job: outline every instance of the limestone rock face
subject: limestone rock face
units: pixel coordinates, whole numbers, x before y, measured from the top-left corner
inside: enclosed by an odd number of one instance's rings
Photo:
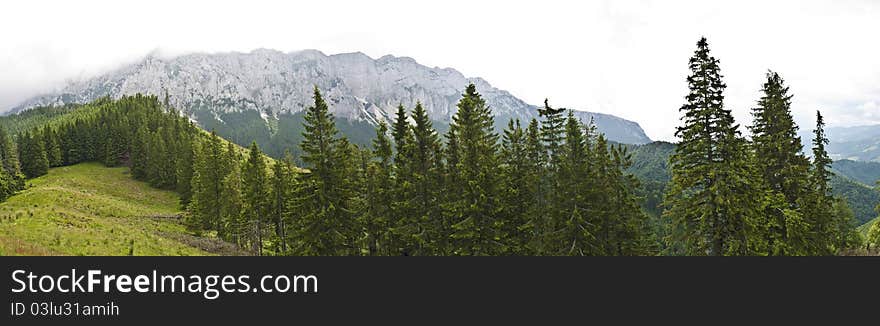
[[[349,53],[330,55],[314,50],[285,53],[273,50],[260,49],[247,53],[194,54],[165,59],[149,56],[139,62],[91,79],[69,83],[61,92],[33,98],[16,107],[13,112],[44,105],[88,102],[103,96],[114,98],[139,93],[157,95],[161,100],[167,92],[172,105],[196,121],[207,113],[217,118],[224,113],[255,110],[267,121],[280,114],[300,112],[311,104],[314,85],[320,88],[336,117],[373,123],[392,118],[398,103],[411,109],[419,100],[434,121],[448,122],[455,112],[460,95],[468,83],[474,83],[496,116],[501,119],[518,118],[525,121],[537,116],[537,108],[490,84],[481,78],[469,78],[454,69],[426,67],[407,57],[384,56],[375,60],[362,53]],[[610,115],[578,111],[577,115],[586,122],[593,119],[598,129],[611,140],[624,143],[640,144],[651,142],[637,123]]]

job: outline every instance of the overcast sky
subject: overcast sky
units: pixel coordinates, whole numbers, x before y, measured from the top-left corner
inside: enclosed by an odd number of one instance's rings
[[[411,57],[428,66],[452,67],[471,77],[478,76],[528,102],[539,105],[546,96],[556,106],[609,113],[639,122],[652,139],[672,140],[686,88],[687,62],[701,34],[707,37],[728,84],[727,105],[734,110],[739,123],[747,124],[767,68],[779,72],[791,87],[794,97],[793,112],[803,129],[812,129],[814,111],[821,108],[832,126],[880,124],[880,0],[807,1],[489,1],[234,1],[43,1],[29,0],[0,3],[0,112],[33,95],[58,88],[67,80],[91,76],[135,61],[153,51],[165,56],[196,52],[246,52],[259,47],[288,51],[317,48],[327,54],[360,51],[376,58],[386,54]]]

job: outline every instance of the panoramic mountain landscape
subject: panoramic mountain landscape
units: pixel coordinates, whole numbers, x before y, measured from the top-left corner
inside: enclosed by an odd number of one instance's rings
[[[825,314],[838,325],[874,309],[872,281],[880,272],[880,54],[880,0],[709,0],[469,1],[332,0],[90,1],[31,0],[4,2],[0,37],[0,258],[7,281],[0,283],[8,311],[0,325],[61,324],[352,324],[378,314],[383,324],[470,323],[604,324],[676,323],[691,315],[708,324],[723,320],[767,321],[766,306],[786,320]]]
[[[144,5],[115,14],[116,8],[49,7],[41,24],[14,14],[0,21],[9,38],[0,47],[0,149],[0,255],[513,256],[795,256],[878,255],[880,246],[880,126],[876,44],[858,36],[875,29],[877,7],[863,0],[845,4],[810,2],[791,12],[789,4],[664,3],[647,0],[508,4],[504,10],[479,2],[450,6],[334,4],[195,5]],[[40,12],[41,6],[18,2],[10,12]],[[742,24],[741,16],[764,22],[758,27]]]
[[[410,58],[385,56],[375,60],[361,53],[328,55],[312,50],[287,53],[263,49],[245,53],[192,54],[168,58],[152,56],[102,75],[70,83],[58,92],[27,99],[0,118],[0,152],[5,172],[0,213],[5,224],[0,225],[0,254],[233,255],[294,254],[316,255],[577,254],[696,254],[674,239],[678,232],[668,216],[673,185],[681,144],[650,140],[638,123],[605,114],[528,104],[480,78],[467,78],[452,68],[427,68]],[[870,237],[880,193],[873,187],[880,176],[880,164],[871,160],[873,128],[825,128],[820,122],[817,135],[792,131],[771,137],[799,137],[804,146],[791,147],[785,164],[793,164],[792,180],[829,188],[829,211],[827,247],[767,247],[765,254],[784,254],[785,250],[803,250],[800,254],[837,254]],[[495,183],[477,185],[507,189],[485,204],[499,205],[500,215],[493,221],[456,220],[458,205],[471,200],[442,193],[471,168],[470,175],[490,174],[500,166]],[[784,89],[778,76],[770,73],[764,93],[783,102],[759,102],[766,106],[750,127],[756,152],[765,138],[763,128],[788,121]],[[567,211],[580,205],[603,219],[565,222]],[[787,214],[802,214],[816,199],[805,189]],[[536,212],[543,200],[557,203],[550,218]],[[504,242],[491,244],[480,234],[489,227]],[[817,168],[816,157],[846,158]],[[351,233],[335,240],[314,238],[344,230]],[[813,147],[813,137],[826,137],[827,147]],[[827,173],[818,182],[805,173]],[[582,232],[607,235],[590,240]],[[548,227],[566,236],[547,236]],[[308,204],[318,212],[297,212]],[[314,194],[331,197],[312,202]],[[392,221],[386,215],[405,214]],[[327,182],[338,183],[321,191]]]

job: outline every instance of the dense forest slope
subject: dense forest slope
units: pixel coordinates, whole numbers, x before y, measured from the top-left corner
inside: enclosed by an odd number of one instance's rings
[[[197,237],[187,232],[180,219],[181,212],[178,195],[171,191],[155,189],[142,182],[132,179],[126,167],[107,168],[97,163],[82,163],[76,165],[54,168],[46,175],[28,181],[29,187],[0,204],[0,255],[186,255],[239,254],[235,247],[214,239]]]
[[[847,177],[871,187],[875,186],[878,180],[880,180],[880,163],[876,162],[845,160],[838,160],[833,163],[832,167],[836,173]]]

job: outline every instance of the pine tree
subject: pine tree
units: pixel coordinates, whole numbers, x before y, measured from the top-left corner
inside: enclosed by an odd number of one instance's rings
[[[541,139],[545,144],[545,148],[548,154],[548,163],[553,171],[557,165],[560,148],[564,139],[566,118],[562,114],[566,111],[563,108],[555,109],[549,106],[549,101],[545,99],[544,104],[544,108],[539,109],[539,113],[543,120],[541,123]]]
[[[194,161],[194,175],[192,179],[192,185],[193,197],[189,207],[192,215],[192,219],[190,224],[205,230],[220,230],[222,222],[220,211],[220,207],[224,199],[222,194],[223,182],[232,167],[224,160],[226,152],[223,148],[220,138],[212,131],[210,136],[198,152]]]
[[[402,104],[397,107],[394,124],[392,130],[392,137],[394,141],[396,152],[395,161],[404,161],[404,158],[410,155],[409,151],[409,147],[413,141],[412,137],[412,133],[405,108],[404,108]],[[399,165],[403,162],[396,162]]]
[[[6,133],[2,126],[0,126],[0,202],[4,201],[9,197],[19,190],[17,183],[12,174],[7,169],[7,158],[4,156],[11,151],[6,148],[7,144],[6,137]]]
[[[25,177],[21,170],[18,151],[16,144],[4,128],[0,125],[0,170],[4,171],[6,175],[6,180],[4,183],[4,187],[9,195],[24,188],[24,181]]]
[[[398,250],[394,241],[392,223],[390,217],[393,216],[391,206],[394,199],[392,173],[393,164],[392,160],[393,152],[391,142],[388,138],[388,125],[382,120],[376,130],[376,136],[373,141],[373,150],[367,153],[362,157],[363,187],[362,192],[364,193],[363,212],[359,217],[359,223],[364,228],[363,246],[364,254],[371,256],[396,254]]]
[[[654,240],[651,236],[651,232],[647,217],[640,207],[635,191],[640,187],[639,181],[635,176],[624,172],[632,165],[632,159],[625,147],[619,145],[612,148],[610,152],[612,165],[605,176],[610,184],[608,191],[611,195],[611,199],[606,207],[610,208],[602,213],[616,218],[612,218],[611,242],[606,243],[606,255],[653,255],[657,250]],[[605,141],[602,135],[600,143]]]
[[[752,109],[753,123],[749,128],[752,133],[752,146],[755,156],[761,158],[756,161],[756,168],[761,174],[762,183],[766,188],[767,201],[762,213],[764,222],[760,223],[765,235],[766,255],[795,255],[808,253],[806,230],[800,225],[804,224],[801,208],[803,195],[807,185],[807,172],[809,168],[809,161],[801,153],[803,147],[797,133],[798,128],[791,115],[791,98],[782,78],[776,72],[767,72],[767,79],[762,88],[763,95],[756,108]]]
[[[447,138],[457,138],[457,144],[460,160],[452,170],[456,177],[461,193],[452,205],[451,217],[453,222],[451,238],[452,242],[452,253],[460,255],[491,255],[504,252],[499,236],[503,221],[499,219],[499,177],[497,171],[497,150],[498,136],[493,130],[494,121],[490,110],[474,85],[470,83],[458,104],[458,109],[450,126],[450,132],[454,135]]]
[[[680,243],[689,255],[738,255],[749,254],[748,243],[749,229],[756,212],[753,184],[745,142],[740,136],[730,110],[725,109],[723,103],[723,90],[727,87],[722,81],[718,60],[711,56],[707,40],[703,37],[697,44],[698,48],[689,62],[691,74],[687,79],[690,92],[686,98],[687,103],[681,107],[683,126],[677,127],[676,136],[681,140],[670,160],[672,179],[667,189],[664,216],[671,221],[672,235],[671,241]]]
[[[421,255],[434,254],[447,246],[446,236],[442,234],[443,222],[437,190],[441,182],[439,137],[421,103],[417,102],[412,118],[414,125],[409,124],[404,110],[399,110],[393,133],[398,150],[394,166],[395,201],[393,208],[395,241],[402,245],[402,255]]]
[[[413,159],[415,142],[413,132],[405,108],[400,104],[397,109],[394,123],[391,132],[396,150],[393,169],[394,195],[395,199],[392,205],[392,243],[398,246],[402,255],[417,255],[425,243],[425,237],[420,231],[420,217],[416,211],[416,204],[413,199],[415,188]]]
[[[16,183],[12,176],[4,169],[0,169],[0,202],[2,202],[14,194],[19,190],[16,186]],[[2,160],[1,156],[0,160]]]
[[[132,140],[129,152],[130,164],[130,169],[132,174],[135,179],[143,180],[147,180],[147,166],[149,158],[148,147],[148,131],[144,125],[139,126],[134,135]],[[68,159],[68,165],[71,159]]]
[[[229,173],[224,175],[219,184],[219,195],[222,201],[218,203],[215,227],[220,238],[238,245],[243,248],[248,248],[255,249],[255,231],[251,226],[253,225],[244,214],[247,210],[242,187],[243,181],[240,162],[238,155],[235,151],[226,151],[227,158],[234,157],[233,163],[229,165],[228,169]]]
[[[47,126],[43,128],[43,138],[45,142],[47,157],[50,167],[57,167],[63,165],[61,154],[61,149],[59,141],[56,133],[53,128]]]
[[[857,229],[859,224],[855,217],[846,200],[842,198],[834,198],[833,209],[833,220],[832,224],[835,230],[832,233],[833,237],[831,242],[834,249],[834,253],[839,253],[844,250],[856,248],[862,246],[862,237]]]
[[[289,150],[285,150],[284,155],[282,160],[275,162],[273,169],[273,174],[271,179],[272,191],[272,221],[274,225],[277,247],[276,252],[280,254],[284,254],[288,252],[287,240],[287,229],[292,225],[291,221],[294,217],[293,197],[297,186],[295,176],[296,178],[293,162],[293,157]]]
[[[256,238],[254,245],[254,252],[259,255],[263,255],[263,232],[264,224],[268,219],[271,208],[271,197],[269,179],[267,166],[263,154],[256,143],[254,141],[250,147],[250,153],[243,172],[244,197],[246,206],[245,212],[248,220],[255,231]]]
[[[305,116],[303,140],[300,146],[303,152],[303,159],[309,171],[303,178],[303,185],[298,195],[302,204],[303,215],[296,230],[297,247],[295,252],[305,255],[344,255],[356,252],[354,243],[357,231],[349,206],[352,192],[345,173],[352,160],[349,143],[342,138],[338,138],[338,132],[334,120],[319,90],[315,86],[314,95],[314,105],[307,108]]]
[[[532,119],[525,131],[526,170],[527,190],[531,195],[530,201],[534,204],[527,213],[528,219],[526,224],[520,228],[523,233],[522,243],[525,243],[526,252],[531,254],[542,255],[547,252],[547,238],[551,231],[550,217],[546,211],[547,203],[548,183],[546,169],[546,150],[542,142],[540,126],[536,119]]]
[[[457,214],[460,210],[460,205],[462,198],[464,184],[462,181],[459,168],[461,161],[461,150],[458,133],[455,129],[450,128],[444,135],[446,141],[446,145],[442,151],[443,160],[440,168],[442,172],[441,177],[441,181],[443,192],[439,195],[441,210],[441,231],[440,239],[444,242],[438,245],[436,249],[446,255],[452,255],[454,248],[452,240],[453,225],[457,222],[458,218]]]
[[[813,247],[814,254],[826,255],[834,253],[833,240],[836,235],[834,223],[834,201],[829,183],[831,174],[830,167],[832,161],[825,148],[829,141],[826,136],[824,129],[824,117],[817,110],[812,151],[813,152],[809,180],[811,192],[808,203],[807,214],[810,220],[810,231],[813,236],[810,242]]]
[[[529,238],[520,235],[528,223],[529,219],[529,214],[534,212],[534,195],[531,191],[535,181],[530,164],[527,149],[527,141],[525,133],[518,120],[515,121],[511,119],[503,133],[500,158],[502,163],[501,169],[504,183],[502,187],[503,209],[502,215],[505,220],[503,232],[503,238],[510,253],[517,254],[525,254]]]
[[[27,178],[35,178],[47,174],[49,167],[49,162],[46,153],[45,145],[42,138],[38,132],[28,132],[20,137],[19,156],[21,160],[21,167],[22,171]]]
[[[594,183],[596,175],[592,165],[593,155],[588,150],[588,140],[579,121],[570,110],[564,126],[564,143],[558,147],[556,155],[557,165],[556,178],[550,227],[551,233],[546,237],[550,244],[548,253],[554,255],[595,255],[600,253],[600,239],[597,239],[598,219],[592,206],[597,204],[594,200],[598,201],[594,193],[595,187]]]
[[[195,173],[194,169],[196,153],[200,152],[199,143],[190,139],[185,139],[181,141],[181,145],[175,169],[177,192],[180,196],[180,203],[183,208],[187,207],[191,201],[193,196],[192,185],[192,180]]]
[[[808,183],[807,177],[809,162],[803,155],[801,141],[797,134],[798,128],[794,122],[790,112],[791,98],[783,80],[776,72],[767,72],[767,79],[762,88],[763,96],[758,102],[758,106],[752,110],[754,121],[750,129],[752,133],[752,145],[755,155],[761,159],[756,161],[756,167],[760,173],[764,184],[770,192],[768,196],[780,194],[784,197],[768,202],[782,205],[765,205],[763,213],[767,229],[766,238],[768,250],[767,255],[793,255],[810,253],[806,247],[808,234],[803,233],[804,229],[790,224],[800,224],[802,219],[801,211],[802,199]]]

